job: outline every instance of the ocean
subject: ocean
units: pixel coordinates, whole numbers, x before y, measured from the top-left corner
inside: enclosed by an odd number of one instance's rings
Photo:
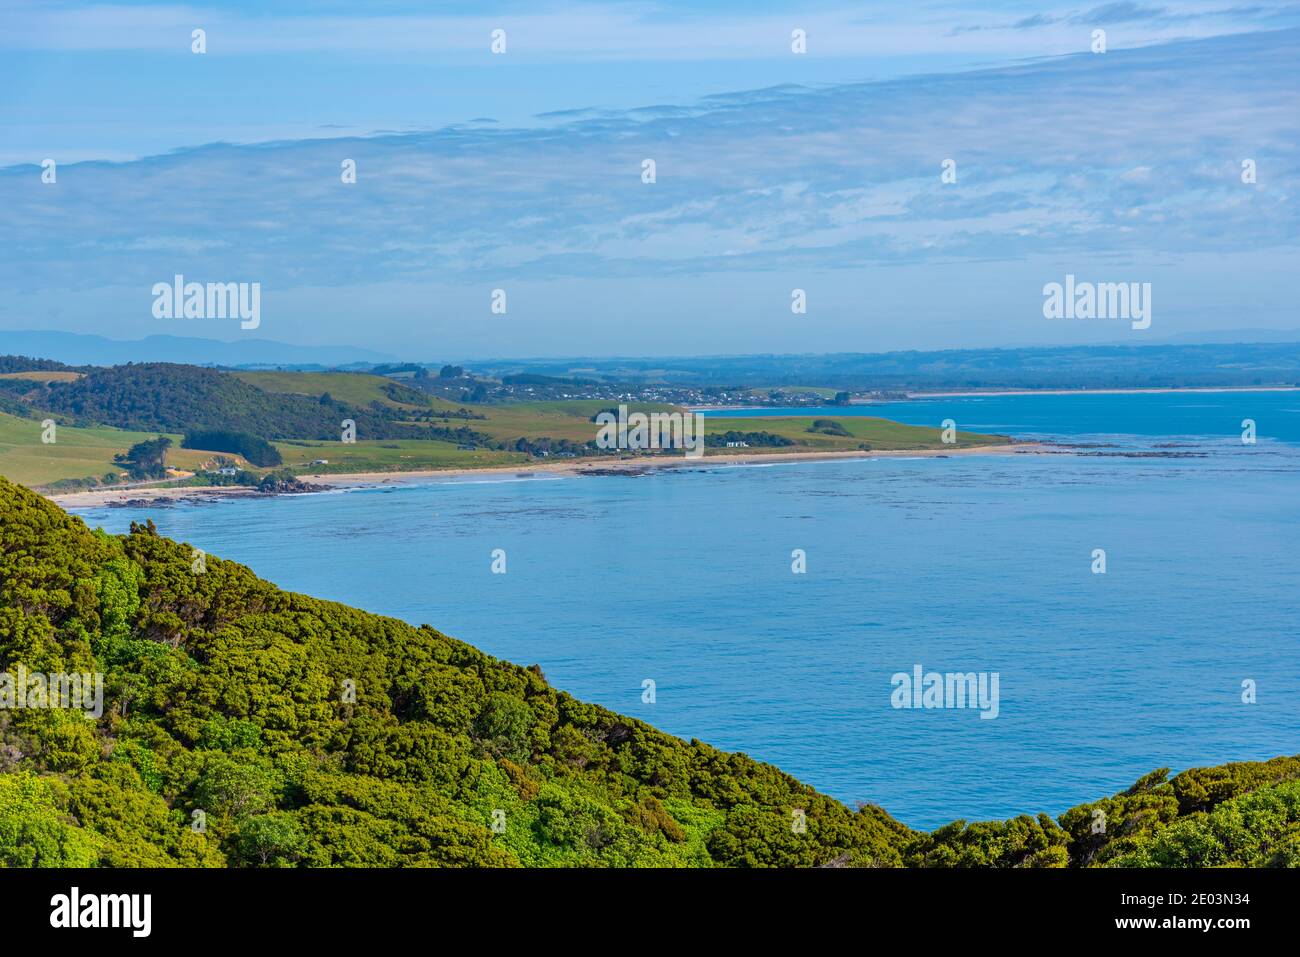
[[[434,627],[512,662],[540,665],[551,684],[679,735],[765,760],[848,804],[877,803],[912,827],[1042,812],[1053,814],[1127,787],[1146,772],[1300,753],[1300,392],[1226,392],[949,398],[815,412],[830,418],[865,413],[934,426],[952,417],[960,428],[1075,443],[1082,454],[889,458],[654,470],[638,477],[475,477],[427,484],[151,509],[82,509],[86,522],[116,532],[148,516],[164,534],[244,564],[283,587]],[[919,665],[923,673],[997,675],[996,718],[976,707],[895,707],[920,701],[894,690]],[[1240,441],[1244,417],[1257,421],[1257,444]],[[505,574],[493,574],[493,552],[505,551]],[[1094,573],[1097,549],[1105,551],[1105,574]]]

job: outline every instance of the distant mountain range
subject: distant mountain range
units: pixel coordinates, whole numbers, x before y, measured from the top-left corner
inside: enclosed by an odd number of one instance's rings
[[[1241,329],[1237,341],[1225,341],[1232,333],[1206,333],[1200,342],[1170,340],[1139,345],[1084,345],[864,353],[609,357],[460,360],[466,368],[491,377],[534,375],[635,384],[757,386],[817,386],[848,390],[1047,388],[1103,388],[1298,385],[1300,376],[1300,334]],[[350,346],[299,346],[260,338],[234,341],[159,335],[132,341],[54,331],[0,332],[0,354],[55,360],[71,365],[117,365],[127,363],[167,362],[241,369],[276,368],[307,371],[329,369],[390,372],[396,367],[439,366],[446,358],[391,354]]]
[[[252,338],[229,342],[206,338],[156,335],[137,340],[123,341],[100,336],[56,331],[0,331],[0,354],[19,355],[56,360],[71,365],[113,365],[131,362],[168,362],[250,368],[291,366],[342,367],[394,361],[396,357],[369,349],[347,346],[301,346],[270,340]]]
[[[1080,346],[794,355],[746,355],[691,357],[646,357],[468,361],[463,364],[475,373],[497,377],[525,374],[583,378],[609,382],[762,387],[816,386],[847,390],[1156,388],[1300,385],[1300,342],[1219,344],[1085,345]]]

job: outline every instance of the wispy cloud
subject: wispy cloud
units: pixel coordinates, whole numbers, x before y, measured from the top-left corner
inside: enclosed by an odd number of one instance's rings
[[[1300,122],[1300,31],[1284,31],[1048,61],[969,74],[814,88],[788,86],[710,98],[688,106],[626,111],[578,111],[531,130],[470,125],[424,133],[193,148],[129,163],[82,163],[60,168],[57,186],[44,185],[33,165],[0,170],[1,238],[10,253],[0,267],[5,285],[18,288],[156,281],[175,272],[259,278],[282,286],[448,278],[661,275],[804,265],[845,269],[890,263],[1015,258],[1051,250],[1184,253],[1292,244],[1298,235],[1294,190]],[[1259,184],[1242,186],[1239,163],[1249,157],[1259,163]],[[340,183],[340,163],[356,160],[358,183]],[[940,183],[940,164],[956,160],[958,183]],[[645,158],[657,163],[657,183],[640,181]]]

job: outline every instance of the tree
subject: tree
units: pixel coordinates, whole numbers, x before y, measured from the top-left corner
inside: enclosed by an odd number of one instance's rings
[[[154,439],[141,442],[131,446],[127,452],[116,455],[114,461],[128,470],[130,477],[137,480],[165,478],[167,473],[165,463],[166,451],[172,444],[172,440],[164,435]]]
[[[211,758],[209,765],[200,777],[195,788],[196,805],[208,814],[219,814],[236,819],[265,812],[274,806],[275,782],[271,773],[258,766],[229,757],[223,753],[210,752]]]
[[[240,858],[246,863],[264,867],[280,867],[289,866],[295,862],[303,850],[305,839],[302,829],[293,814],[277,811],[245,818],[240,822],[235,838],[235,847]]]
[[[491,753],[498,756],[525,760],[528,752],[528,733],[534,721],[533,713],[525,701],[503,692],[494,692],[489,695],[487,703],[475,723],[475,735]]]
[[[17,773],[0,775],[0,867],[90,867],[97,861],[98,855],[94,835],[68,823],[67,816],[58,806],[53,783],[23,770]]]
[[[281,452],[261,437],[248,433],[231,430],[206,429],[188,431],[182,441],[182,448],[228,453],[241,456],[254,465],[262,467],[273,467],[282,464]]]

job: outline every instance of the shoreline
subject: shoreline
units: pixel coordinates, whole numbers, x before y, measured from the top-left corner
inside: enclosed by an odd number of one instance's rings
[[[454,480],[477,476],[552,476],[561,477],[607,476],[613,474],[635,475],[667,468],[697,468],[715,466],[745,466],[892,457],[911,458],[1040,453],[1049,447],[1043,443],[1030,442],[948,449],[883,450],[853,450],[795,453],[727,453],[690,459],[679,456],[651,456],[589,462],[578,461],[531,463],[521,465],[378,472],[299,474],[297,478],[311,484],[329,486],[328,491],[435,484],[440,480]],[[319,492],[289,493],[263,493],[241,486],[216,487],[177,487],[98,489],[43,496],[64,509],[97,508],[139,499],[151,502],[156,499],[214,501],[231,497],[265,497],[300,494],[323,494]]]

